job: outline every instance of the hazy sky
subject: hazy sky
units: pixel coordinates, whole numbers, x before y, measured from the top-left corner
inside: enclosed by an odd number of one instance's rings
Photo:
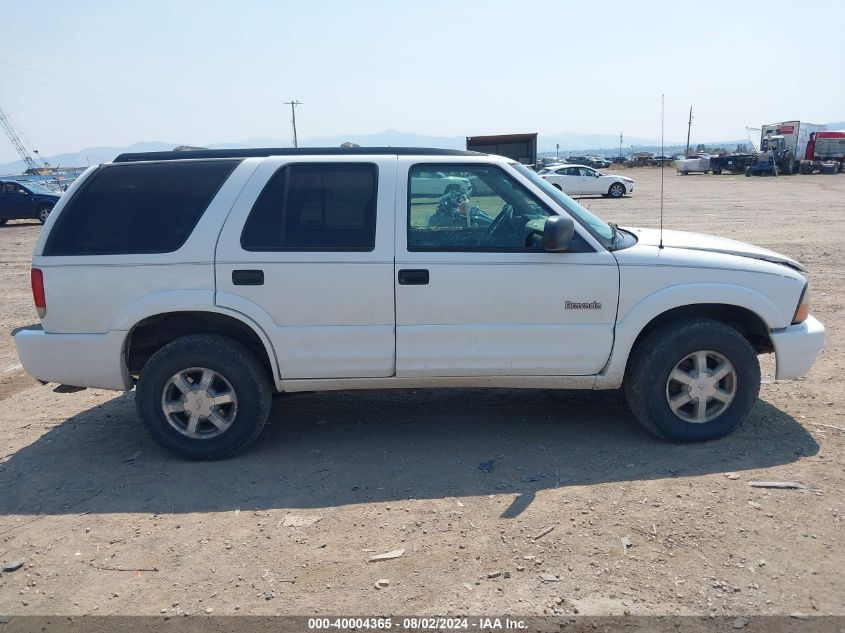
[[[817,123],[845,119],[844,43],[845,1],[815,1],[802,8],[798,2],[581,1],[417,0],[284,2],[248,0],[42,1],[0,0],[0,103],[43,155],[103,145],[123,145],[151,139],[196,144],[261,137],[290,138],[289,109],[282,103],[295,98],[305,103],[297,111],[300,138],[388,130],[448,136],[533,131],[549,134],[568,131],[660,137],[660,92],[666,95],[666,140],[685,139],[688,107],[694,104],[693,140],[745,138],[745,126],[795,118]],[[18,158],[10,143],[0,135],[0,163]]]

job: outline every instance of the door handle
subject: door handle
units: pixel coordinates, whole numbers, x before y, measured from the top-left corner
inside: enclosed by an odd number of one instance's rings
[[[232,270],[232,281],[233,285],[264,285],[264,274],[263,270]]]
[[[398,271],[398,283],[401,285],[427,285],[429,282],[429,271],[426,269],[403,269]]]

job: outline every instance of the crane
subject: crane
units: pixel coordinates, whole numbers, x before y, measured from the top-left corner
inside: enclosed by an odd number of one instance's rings
[[[759,152],[761,148],[760,137],[758,136],[752,136],[752,132],[757,132],[758,134],[761,132],[761,128],[751,127],[746,126],[745,130],[755,152]]]
[[[0,125],[3,129],[26,166],[26,171],[30,173],[36,173],[42,170],[32,157],[32,155],[38,156],[38,151],[32,148],[22,139],[22,135],[16,130],[7,114],[6,114],[0,106]]]

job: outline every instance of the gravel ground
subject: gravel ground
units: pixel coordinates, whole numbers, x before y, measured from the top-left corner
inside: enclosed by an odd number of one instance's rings
[[[0,561],[23,561],[20,570],[0,574],[0,613],[23,614],[252,614],[497,613],[666,614],[844,614],[842,534],[845,433],[825,425],[843,427],[843,309],[840,286],[845,261],[839,237],[845,223],[845,176],[798,176],[780,179],[705,175],[676,176],[665,170],[665,227],[719,234],[772,248],[802,261],[811,270],[812,312],[829,328],[826,348],[806,380],[774,382],[772,358],[764,356],[762,393],[747,424],[731,437],[704,445],[680,446],[654,441],[636,426],[619,393],[459,390],[302,394],[275,398],[272,421],[255,447],[235,459],[214,463],[180,462],[155,446],[137,421],[132,395],[94,390],[62,395],[22,374],[10,337],[0,338]],[[5,332],[34,321],[27,270],[39,225],[15,221],[0,229],[0,327]],[[636,180],[634,196],[619,200],[584,199],[594,212],[621,225],[658,226],[660,169],[621,169]],[[758,480],[799,480],[804,490],[767,490],[748,486]],[[399,558],[368,563],[372,555],[404,549]]]

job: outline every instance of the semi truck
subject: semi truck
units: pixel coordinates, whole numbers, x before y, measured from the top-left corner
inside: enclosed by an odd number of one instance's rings
[[[826,130],[825,126],[812,123],[803,123],[799,121],[783,121],[779,123],[770,123],[763,125],[760,131],[760,144],[754,157],[745,171],[745,176],[774,175],[785,175],[798,173],[805,156],[811,135]]]
[[[826,130],[826,126],[797,121],[787,121],[763,125],[761,129],[760,154],[768,153],[772,155],[773,161],[776,165],[778,174],[784,175],[797,173],[806,154],[807,146],[811,139],[811,135]]]
[[[803,158],[800,162],[799,171],[803,174],[809,174],[817,171],[823,173],[838,173],[842,171],[845,164],[845,131],[817,131],[811,133]]]

